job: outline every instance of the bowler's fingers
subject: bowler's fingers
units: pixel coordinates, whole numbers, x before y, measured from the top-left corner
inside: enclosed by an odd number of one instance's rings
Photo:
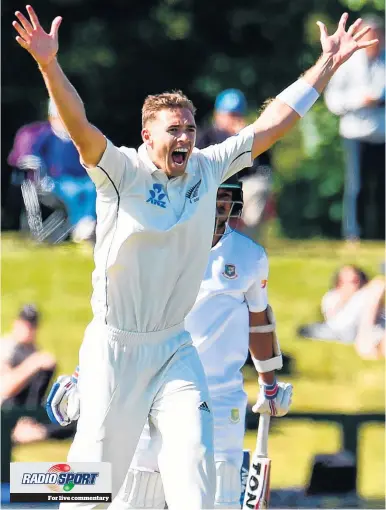
[[[16,40],[20,46],[27,50],[29,49],[29,46],[28,45],[22,37],[18,36],[17,35]]]
[[[60,25],[62,21],[62,17],[58,16],[53,21],[51,27],[50,35],[56,38],[58,38],[58,32]]]
[[[16,30],[24,41],[28,43],[30,40],[30,38],[28,34],[17,21],[13,21],[12,25]]]
[[[346,23],[348,19],[348,14],[346,11],[341,17],[338,26],[338,30],[343,31],[345,31]]]
[[[20,11],[16,11],[15,14],[15,15],[23,27],[26,32],[27,32],[29,36],[32,36],[33,32],[33,28],[31,24],[26,18]]]
[[[354,35],[354,34],[362,23],[363,20],[360,18],[358,18],[349,28],[347,32],[348,35]]]
[[[27,5],[26,8],[28,13],[30,17],[31,22],[34,29],[36,29],[40,28],[40,23],[38,18],[34,10],[31,5]]]
[[[366,47],[372,46],[379,43],[379,41],[378,39],[374,39],[374,40],[360,42],[358,43],[358,47],[359,49],[368,48]]]
[[[371,27],[367,26],[365,27],[353,36],[354,40],[358,41],[367,33],[368,33],[370,29],[371,31]]]
[[[321,41],[328,37],[328,32],[326,27],[325,24],[320,21],[317,21],[316,23],[318,26],[320,30]]]

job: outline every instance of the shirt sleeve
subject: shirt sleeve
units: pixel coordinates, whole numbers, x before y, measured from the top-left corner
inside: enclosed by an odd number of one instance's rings
[[[228,138],[222,143],[210,146],[200,151],[210,162],[219,184],[223,182],[236,173],[244,168],[249,167],[253,164],[252,155],[252,148],[254,137],[254,132],[253,125],[249,125],[237,134]]]
[[[269,269],[269,265],[267,256],[264,250],[262,257],[259,258],[254,279],[251,285],[245,294],[246,301],[250,312],[262,312],[268,307],[268,294],[267,290]]]
[[[83,165],[95,185],[97,190],[102,193],[107,195],[111,193],[115,195],[120,193],[120,191],[129,187],[134,179],[135,174],[136,162],[134,156],[136,151],[124,147],[118,148],[108,139],[106,148],[98,164],[94,167],[88,167]]]

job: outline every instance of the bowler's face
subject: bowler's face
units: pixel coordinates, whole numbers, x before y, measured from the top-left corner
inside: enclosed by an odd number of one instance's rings
[[[154,164],[163,171],[170,177],[176,177],[184,174],[190,156],[194,147],[196,138],[196,126],[193,114],[188,109],[182,108],[166,109],[159,111],[154,119],[148,122],[142,132],[143,139],[148,148],[149,154]]]

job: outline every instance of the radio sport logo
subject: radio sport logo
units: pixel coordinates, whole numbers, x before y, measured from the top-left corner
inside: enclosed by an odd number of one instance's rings
[[[97,472],[74,472],[69,464],[63,464],[56,464],[52,466],[45,472],[41,472],[23,473],[22,480],[22,485],[40,485],[44,484],[48,486],[49,489],[55,492],[69,492],[77,485],[95,485],[96,479],[100,474]]]

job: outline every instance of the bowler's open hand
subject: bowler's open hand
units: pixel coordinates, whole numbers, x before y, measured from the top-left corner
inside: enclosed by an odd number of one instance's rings
[[[19,11],[14,12],[18,20],[13,22],[13,26],[19,34],[16,38],[16,41],[33,56],[41,68],[45,67],[55,58],[58,51],[58,30],[62,20],[62,17],[57,17],[53,20],[50,33],[45,32],[41,26],[38,18],[35,12],[31,6],[27,4],[26,9],[29,16],[29,20]]]
[[[320,29],[320,37],[323,53],[323,55],[332,57],[333,59],[334,67],[338,67],[351,57],[351,55],[360,49],[368,47],[378,43],[377,39],[361,41],[363,37],[371,28],[368,26],[362,27],[362,19],[360,18],[355,21],[346,32],[346,24],[348,17],[348,13],[344,13],[341,17],[338,27],[335,33],[331,35],[328,35],[327,28],[322,22],[318,21],[317,24]]]

